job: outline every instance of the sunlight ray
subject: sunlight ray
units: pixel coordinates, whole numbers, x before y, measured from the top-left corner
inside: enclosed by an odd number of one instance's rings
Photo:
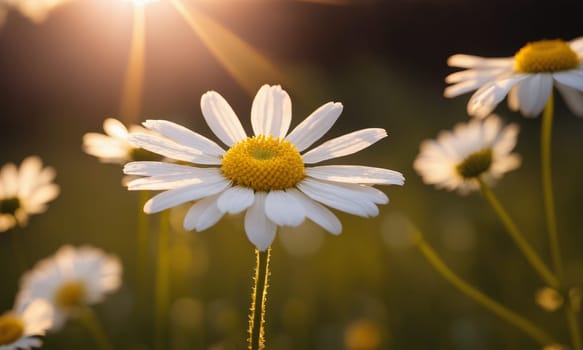
[[[120,113],[121,118],[127,123],[137,123],[141,108],[143,90],[145,58],[145,7],[137,4],[134,7],[134,19],[130,47],[128,63],[126,70],[122,94]]]
[[[254,94],[257,90],[257,88],[266,82],[277,82],[282,81],[282,74],[267,58],[263,56],[243,40],[220,24],[210,18],[203,13],[193,8],[187,8],[181,0],[171,0],[172,4],[193,30],[201,39],[215,57],[227,70],[238,83],[250,94]]]

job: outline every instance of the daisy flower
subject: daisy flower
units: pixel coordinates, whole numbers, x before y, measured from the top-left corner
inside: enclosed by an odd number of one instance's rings
[[[462,195],[480,188],[478,178],[482,178],[485,182],[490,183],[499,178],[505,173],[520,167],[520,156],[511,152],[515,146],[519,129],[517,125],[513,124],[504,127],[500,118],[492,115],[483,120],[474,119],[467,123],[457,124],[452,131],[442,131],[435,140],[426,140],[421,144],[420,152],[414,163],[414,168],[422,177],[425,184],[432,184],[439,188],[444,188],[448,190],[458,190]]]
[[[24,226],[27,224],[29,215],[43,213],[47,208],[46,204],[56,198],[59,193],[59,186],[53,183],[56,173],[52,167],[43,167],[41,159],[36,156],[30,156],[23,160],[19,169],[15,164],[11,163],[5,164],[0,171],[0,232],[6,231],[17,225]]]
[[[22,277],[20,290],[17,299],[18,303],[25,303],[35,299],[42,299],[48,301],[54,308],[52,327],[53,331],[61,328],[68,317],[77,315],[82,307],[100,302],[104,299],[105,294],[113,292],[118,289],[121,283],[121,276],[122,268],[118,259],[96,248],[88,247],[75,248],[70,246],[62,246],[55,255],[38,262],[34,268]]]
[[[443,94],[447,97],[454,97],[478,89],[469,100],[467,107],[468,114],[482,118],[490,114],[499,103],[508,95],[508,103],[511,110],[519,111],[526,117],[535,117],[541,114],[555,86],[573,113],[583,118],[583,36],[569,42],[558,40],[543,40],[529,43],[519,50],[513,57],[503,58],[485,58],[459,54],[451,56],[448,60],[449,66],[467,69],[446,76],[446,82],[453,85],[446,88]]]
[[[202,113],[211,130],[229,149],[225,150],[212,140],[172,122],[160,120],[148,120],[143,125],[165,137],[136,133],[130,138],[141,147],[165,157],[202,166],[171,164],[160,162],[132,162],[123,167],[126,174],[144,176],[129,183],[129,190],[165,190],[145,203],[145,213],[155,213],[191,201],[197,201],[189,209],[184,220],[184,229],[201,231],[211,227],[225,214],[245,212],[244,227],[249,240],[262,252],[272,244],[278,226],[298,226],[306,217],[333,234],[341,233],[341,222],[325,205],[352,214],[364,217],[376,216],[379,212],[377,204],[388,204],[387,195],[371,186],[375,184],[404,184],[404,177],[396,171],[363,166],[305,166],[358,152],[387,136],[384,129],[363,129],[328,141],[309,151],[304,152],[331,128],[342,111],[342,104],[330,102],[320,107],[288,134],[292,111],[290,97],[281,87],[264,85],[258,92],[252,104],[251,121],[254,136],[247,135],[232,108],[222,96],[212,90],[201,97]]]
[[[52,317],[52,307],[46,301],[37,299],[27,304],[21,304],[15,307],[15,309],[0,316],[0,350],[30,349],[33,347],[41,347],[42,341],[35,337],[44,335],[47,330],[51,327]]]
[[[119,120],[112,118],[106,118],[103,124],[103,128],[106,134],[92,133],[86,133],[83,137],[83,150],[90,155],[97,157],[101,162],[106,163],[122,164],[136,160],[159,160],[160,158],[153,154],[142,149],[133,142],[129,140],[129,134],[137,132],[148,132],[143,127],[136,125],[129,126],[129,130]]]
[[[23,16],[27,17],[31,20],[36,23],[41,23],[45,21],[51,11],[56,8],[66,3],[74,1],[72,0],[3,0],[6,4],[15,8],[20,11]]]

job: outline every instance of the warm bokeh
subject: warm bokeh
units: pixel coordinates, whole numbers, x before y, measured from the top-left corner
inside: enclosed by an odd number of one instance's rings
[[[335,164],[363,164],[400,170],[407,179],[405,186],[380,187],[392,199],[377,218],[365,219],[339,214],[345,230],[336,238],[312,224],[280,230],[272,251],[272,277],[269,291],[267,335],[268,349],[532,349],[537,345],[519,331],[503,323],[446,283],[407,241],[408,221],[414,222],[454,270],[488,294],[567,340],[562,312],[547,312],[550,297],[537,293],[543,286],[510,240],[489,206],[476,194],[465,197],[425,185],[411,167],[422,141],[469,118],[464,111],[468,96],[451,99],[442,97],[448,55],[461,52],[485,56],[510,56],[527,41],[558,37],[569,40],[581,35],[581,6],[572,2],[421,0],[352,1],[240,0],[163,0],[141,4],[118,0],[75,0],[54,8],[42,23],[34,23],[10,6],[0,34],[0,165],[36,154],[56,170],[61,193],[45,214],[32,217],[27,227],[0,234],[0,311],[11,309],[21,273],[65,244],[92,244],[120,257],[124,266],[124,286],[96,309],[118,349],[147,349],[151,341],[149,322],[135,316],[136,295],[152,299],[153,288],[136,291],[136,240],[139,194],[123,189],[121,167],[102,163],[81,151],[82,134],[101,131],[104,118],[113,117],[130,124],[149,118],[172,120],[211,137],[200,111],[200,95],[209,90],[217,90],[230,102],[248,131],[252,96],[263,83],[279,83],[292,95],[293,107],[292,127],[326,101],[341,101],[345,110],[327,139],[359,128],[385,127],[390,137],[357,155],[336,160]],[[202,234],[180,229],[184,212],[175,209],[171,214],[174,229],[171,238],[171,349],[243,349],[255,254],[242,229],[242,215],[228,217]],[[558,222],[565,263],[565,279],[569,285],[583,285],[583,263],[581,225],[583,121],[570,114],[559,97],[554,127],[554,173]],[[523,157],[522,167],[506,175],[494,189],[541,255],[549,261],[540,188],[538,143],[540,119],[525,119],[502,104],[497,111],[506,122],[516,122],[521,128],[517,150]],[[91,348],[84,329],[73,323],[61,332],[45,338],[45,349]],[[158,217],[151,216],[153,240]],[[20,247],[22,257],[16,258],[13,243]]]

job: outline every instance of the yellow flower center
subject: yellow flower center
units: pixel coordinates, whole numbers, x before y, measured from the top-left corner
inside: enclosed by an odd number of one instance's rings
[[[11,344],[19,339],[23,335],[24,331],[24,326],[21,320],[13,316],[9,315],[0,316],[0,346]]]
[[[514,57],[515,63],[514,67],[517,71],[525,73],[534,73],[553,72],[573,69],[577,67],[579,63],[577,53],[573,51],[569,45],[564,41],[558,40],[543,40],[529,43],[519,50]]]
[[[302,158],[296,147],[287,140],[260,135],[248,138],[232,146],[223,157],[221,170],[225,176],[235,184],[251,188],[257,191],[279,190],[291,188],[305,177],[305,171]]]
[[[64,309],[68,309],[75,308],[82,306],[86,303],[86,289],[84,283],[77,281],[72,281],[63,284],[56,292],[54,301],[56,305]]]
[[[491,165],[492,161],[492,151],[490,148],[486,148],[471,154],[464,159],[456,168],[460,176],[461,176],[465,179],[469,179],[476,178],[489,169]]]
[[[16,212],[21,206],[20,200],[16,197],[14,197],[10,198],[0,199],[0,214],[7,214],[14,215]]]

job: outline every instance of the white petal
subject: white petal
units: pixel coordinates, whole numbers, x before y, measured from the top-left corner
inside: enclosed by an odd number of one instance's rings
[[[265,204],[266,214],[269,219],[278,225],[283,226],[292,226],[294,227],[299,225],[304,221],[305,215],[304,207],[295,199],[293,195],[289,194],[285,191],[279,190],[274,191],[270,191],[267,195]]]
[[[178,143],[201,151],[209,155],[221,157],[225,152],[221,147],[211,140],[187,128],[172,122],[164,120],[147,120],[143,124],[148,128],[156,132],[173,140]]]
[[[551,74],[545,73],[541,73],[532,75],[518,84],[517,91],[518,98],[519,100],[521,113],[525,116],[532,117],[538,116],[543,110],[549,98],[553,85],[553,79]]]
[[[209,91],[202,96],[201,101],[201,109],[206,122],[215,135],[224,143],[229,146],[231,146],[240,141],[244,140],[247,136],[238,118],[233,110],[226,100],[221,95],[214,91]]]
[[[191,230],[202,231],[207,229],[217,223],[221,219],[224,214],[217,206],[217,200],[220,195],[214,195],[209,197],[202,199],[191,206],[184,218],[183,226],[187,230]]]
[[[583,37],[579,37],[575,39],[574,39],[569,42],[569,44],[572,50],[576,52],[580,55],[582,55],[583,53]]]
[[[45,185],[35,191],[28,199],[31,205],[36,204],[43,204],[51,201],[57,197],[60,193],[60,189],[58,185],[52,184],[48,184],[50,185]]]
[[[510,109],[514,111],[518,111],[520,108],[520,101],[518,97],[517,90],[517,85],[513,85],[508,94],[508,105]]]
[[[266,192],[257,192],[255,195],[255,200],[253,205],[247,210],[244,221],[245,231],[249,240],[261,251],[266,251],[271,245],[275,237],[277,227],[275,223],[268,219],[265,213],[265,206]]]
[[[447,61],[447,64],[452,67],[469,68],[477,68],[481,69],[488,68],[505,68],[513,65],[513,58],[487,58],[476,56],[461,54],[455,54],[457,55],[450,56]]]
[[[254,200],[254,191],[250,188],[239,186],[235,186],[228,189],[220,195],[217,203],[218,207],[223,213],[227,213],[234,214],[239,213],[243,211],[253,204]]]
[[[458,72],[451,74],[446,77],[446,83],[455,83],[455,84],[447,87],[444,91],[444,96],[449,98],[458,96],[460,95],[477,89],[483,85],[496,79],[507,72],[507,69],[493,69],[491,70],[469,70]]]
[[[51,326],[53,314],[53,309],[49,303],[41,299],[36,299],[26,306],[21,316],[25,327],[24,334],[25,336],[38,335],[44,335],[45,333]]]
[[[314,178],[331,181],[352,183],[369,184],[383,184],[390,185],[392,184],[403,185],[405,179],[401,173],[387,169],[363,166],[338,165],[340,166],[321,166],[309,168],[306,168],[306,175]]]
[[[583,68],[578,68],[580,69],[574,70],[554,73],[553,76],[555,80],[562,84],[573,88],[580,91],[583,91]]]
[[[378,215],[378,209],[371,197],[371,193],[363,192],[364,186],[360,186],[360,191],[348,185],[333,184],[313,179],[307,178],[295,186],[313,200],[314,200],[336,209],[355,215],[365,217],[369,217]]]
[[[166,190],[178,188],[193,184],[204,182],[217,182],[224,178],[218,168],[193,168],[192,172],[188,174],[173,174],[153,176],[154,177],[141,178],[130,181],[127,185],[128,189],[132,191],[139,190]]]
[[[334,124],[342,112],[343,108],[342,103],[330,102],[319,108],[315,111],[298,125],[294,129],[286,138],[290,142],[295,145],[300,153],[309,147],[323,136]]]
[[[201,164],[216,165],[221,164],[221,161],[219,157],[208,155],[199,150],[179,144],[159,136],[147,134],[136,133],[129,136],[129,140],[139,146],[149,151],[172,159]]]
[[[251,113],[251,123],[255,135],[271,135],[276,138],[281,137],[285,137],[289,128],[291,121],[291,100],[286,92],[279,86],[275,86],[263,85],[258,92],[253,101]]]
[[[567,86],[563,85],[559,83],[555,83],[557,88],[561,94],[565,102],[573,113],[579,117],[583,117],[583,92],[579,91]]]
[[[172,175],[175,174],[183,174],[187,175],[197,171],[202,168],[197,168],[192,166],[153,161],[137,161],[135,162],[127,163],[123,169],[124,174],[130,175],[147,176]]]
[[[528,75],[517,75],[502,79],[486,84],[476,91],[470,99],[467,106],[467,113],[478,118],[483,118],[489,115],[498,104],[502,101],[514,84],[528,77]]]
[[[127,139],[128,131],[126,127],[119,120],[112,118],[107,118],[103,124],[103,128],[106,134],[114,138],[118,139],[123,140]]]
[[[369,129],[364,129],[341,136],[328,141],[303,155],[303,162],[309,164],[314,163],[355,153],[373,144],[387,136],[385,129],[375,128],[371,128]]]
[[[306,216],[311,220],[332,234],[337,235],[341,233],[342,229],[342,225],[340,221],[330,210],[309,198],[300,191],[293,189],[286,191],[292,195],[303,206]]]
[[[187,202],[196,200],[219,193],[229,186],[230,182],[226,179],[222,179],[217,182],[203,182],[187,186],[166,191],[155,196],[146,203],[143,211],[149,214],[159,212],[164,210]]]

